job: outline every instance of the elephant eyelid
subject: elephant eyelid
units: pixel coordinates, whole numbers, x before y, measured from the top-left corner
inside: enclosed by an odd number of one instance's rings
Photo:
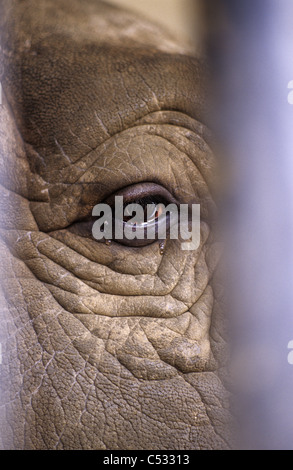
[[[140,201],[149,199],[150,203],[152,198],[156,199],[158,203],[173,203],[178,204],[178,202],[170,192],[166,188],[161,185],[155,183],[149,182],[151,183],[140,183],[134,184],[117,191],[105,200],[104,203],[108,204],[113,207],[115,200],[115,196],[122,196],[125,204],[135,203],[140,203]]]

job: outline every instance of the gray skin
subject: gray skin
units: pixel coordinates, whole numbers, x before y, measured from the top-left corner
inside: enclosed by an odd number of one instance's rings
[[[213,203],[211,187],[215,170],[215,160],[208,144],[209,132],[204,124],[205,103],[203,66],[188,50],[155,25],[97,0],[21,0],[1,2],[1,78],[3,103],[0,107],[1,205],[1,286],[4,293],[1,308],[1,448],[11,449],[227,449],[228,396],[223,383],[225,352],[223,316],[218,302],[220,290],[213,279],[219,254],[210,225],[210,214]],[[165,187],[178,203],[201,203],[201,243],[197,251],[183,251],[179,240],[168,240],[162,256],[157,241],[144,247],[124,246],[117,242],[107,245],[84,234],[78,222],[90,213],[93,206],[124,188],[147,182]]]

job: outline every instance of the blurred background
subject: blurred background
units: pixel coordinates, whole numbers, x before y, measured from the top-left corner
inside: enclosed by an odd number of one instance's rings
[[[210,110],[210,123],[219,146],[219,157],[226,184],[224,203],[222,207],[222,227],[227,249],[224,261],[228,266],[226,284],[231,346],[230,367],[232,376],[231,387],[234,392],[234,410],[239,419],[238,447],[257,449],[293,449],[293,360],[291,351],[293,347],[293,125],[293,108],[291,104],[290,83],[293,78],[293,4],[291,0],[210,0],[202,3],[205,28],[203,41],[211,72],[209,88]]]

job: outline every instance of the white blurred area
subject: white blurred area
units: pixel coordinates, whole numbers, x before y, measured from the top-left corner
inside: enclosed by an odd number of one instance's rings
[[[118,6],[125,7],[144,16],[145,18],[163,26],[175,37],[186,42],[190,45],[194,44],[196,54],[201,52],[201,42],[200,40],[202,32],[201,9],[201,5],[199,0],[107,0],[107,2]]]

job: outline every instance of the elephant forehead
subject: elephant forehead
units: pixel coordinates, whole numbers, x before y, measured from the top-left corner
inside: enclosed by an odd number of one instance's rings
[[[203,67],[197,60],[183,53],[183,49],[170,47],[161,49],[160,45],[166,35],[152,25],[142,28],[143,34],[137,31],[137,16],[92,0],[84,2],[58,2],[58,6],[49,0],[38,2],[29,0],[15,4],[10,15],[8,9],[2,19],[5,74],[3,85],[24,140],[33,145],[43,158],[58,151],[58,143],[75,157],[98,145],[109,137],[129,127],[137,120],[153,112],[163,109],[177,110],[202,120],[204,105]]]
[[[176,110],[200,120],[203,119],[204,97],[201,91],[202,74],[200,65],[193,59],[181,55],[176,56],[151,50],[132,50],[119,47],[101,46],[94,44],[81,44],[59,37],[63,47],[56,47],[55,36],[51,45],[50,40],[38,45],[28,53],[15,58],[7,69],[4,85],[24,140],[33,146],[45,158],[60,151],[60,146],[75,158],[94,148],[112,136],[130,127],[138,120],[154,112],[162,110]]]

